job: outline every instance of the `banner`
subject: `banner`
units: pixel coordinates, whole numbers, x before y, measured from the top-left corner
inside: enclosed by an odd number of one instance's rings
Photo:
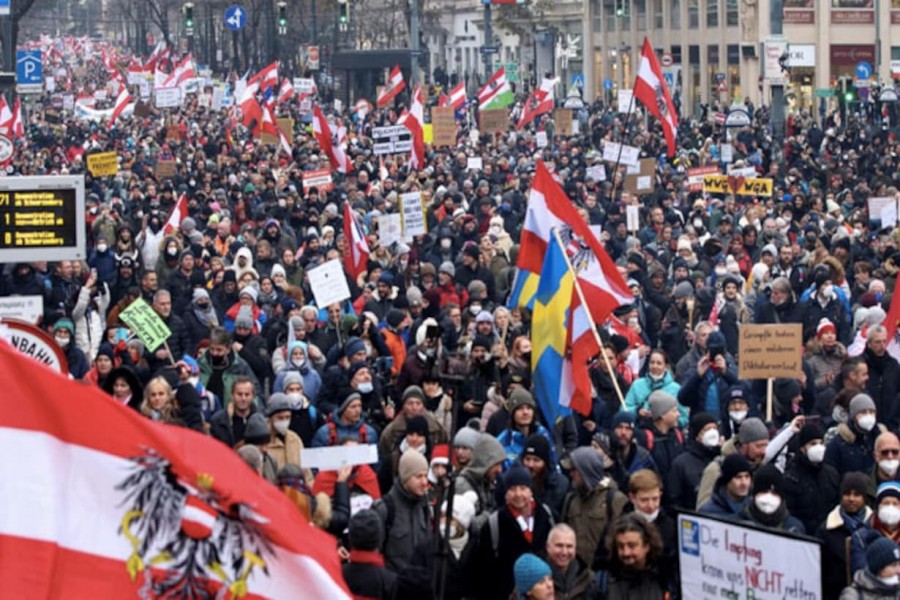
[[[383,247],[390,247],[393,243],[401,242],[403,238],[402,233],[402,216],[398,213],[391,213],[377,216],[378,230],[378,235],[380,243]]]
[[[106,152],[93,154],[87,156],[87,168],[94,177],[113,176],[118,173],[118,165],[117,156],[115,150]]]
[[[320,193],[334,190],[333,180],[331,174],[331,170],[326,168],[303,172],[302,177],[302,186],[305,193],[315,186]]]
[[[802,357],[803,340],[802,324],[779,324],[775,325],[753,324],[745,324],[740,328],[739,349],[739,375],[740,379],[796,378],[802,376]]]
[[[170,337],[171,331],[158,314],[141,298],[139,298],[120,313],[120,318],[142,341],[148,351],[155,352]]]
[[[402,220],[403,237],[404,241],[411,241],[415,235],[427,235],[427,224],[425,218],[425,211],[421,199],[420,192],[403,193],[400,197],[400,205]]]
[[[821,546],[816,540],[753,527],[729,521],[722,521],[708,517],[682,513],[678,515],[679,561],[681,577],[681,597],[693,600],[719,600],[723,598],[765,600],[782,600],[786,598],[817,600],[822,599],[821,572]]]
[[[372,132],[373,144],[373,151],[375,155],[380,155],[410,152],[412,149],[412,132],[404,126],[387,126],[373,128]]]
[[[709,175],[703,177],[703,191],[712,194],[731,194],[738,195],[771,197],[773,188],[773,180],[769,178],[750,178],[721,175]]]
[[[702,167],[689,168],[687,171],[687,190],[691,192],[699,192],[703,190],[703,184],[705,176],[710,175],[718,175],[720,172],[718,166],[704,166]]]
[[[339,303],[351,297],[341,259],[334,258],[307,272],[310,284],[317,306],[323,308],[335,303]]]

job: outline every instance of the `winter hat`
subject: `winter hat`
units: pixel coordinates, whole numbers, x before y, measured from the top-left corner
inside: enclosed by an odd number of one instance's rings
[[[713,415],[707,412],[700,412],[691,416],[689,424],[689,434],[691,439],[696,439],[704,427],[711,423],[717,423],[717,421]]]
[[[253,445],[260,445],[266,443],[270,440],[271,434],[266,419],[262,414],[257,412],[250,415],[245,428],[244,439],[245,443]]]
[[[709,351],[718,350],[725,351],[726,347],[726,340],[723,334],[719,331],[714,331],[709,334],[706,346]]]
[[[812,422],[804,425],[799,434],[799,446],[801,447],[814,440],[822,440],[824,437],[824,432],[819,424]]]
[[[739,384],[734,384],[727,390],[726,395],[727,400],[729,405],[733,401],[737,400],[748,404],[747,396],[747,392],[743,385]]]
[[[339,406],[336,411],[337,416],[340,417],[343,413],[349,406],[354,400],[361,400],[361,395],[356,392],[351,392]]]
[[[112,345],[107,342],[103,342],[99,347],[97,353],[97,357],[101,356],[105,356],[114,362],[114,349]]]
[[[280,302],[283,314],[287,315],[291,311],[296,309],[300,306],[297,301],[290,297],[286,297]]]
[[[445,444],[440,444],[433,447],[430,463],[431,466],[438,465],[449,465],[449,445]]]
[[[414,397],[424,402],[425,400],[425,394],[421,387],[414,385],[409,385],[404,391],[402,395],[401,402],[401,406],[405,403],[408,398]]]
[[[427,419],[424,416],[418,415],[407,420],[406,429],[406,434],[415,433],[427,438],[429,433],[429,428]]]
[[[56,321],[53,327],[54,333],[61,329],[67,329],[72,337],[75,333],[75,328],[74,324],[72,320],[67,318],[61,318]]]
[[[290,401],[284,393],[276,392],[269,397],[266,409],[266,416],[270,417],[279,412],[288,411],[291,409]]]
[[[210,300],[210,297],[207,291],[203,288],[197,287],[199,288],[194,288],[192,295],[192,299],[195,303],[201,300]]]
[[[840,491],[841,495],[845,494],[849,491],[855,491],[861,495],[865,496],[867,493],[869,480],[868,476],[863,473],[855,471],[851,471],[844,474],[841,484]]]
[[[453,510],[452,517],[459,523],[462,528],[468,530],[476,514],[476,508],[475,503],[472,498],[477,499],[477,495],[473,491],[469,491],[463,494],[458,494],[453,497]],[[447,511],[447,502],[445,501],[442,506],[442,512]]]
[[[823,317],[819,322],[817,326],[816,333],[817,340],[821,338],[825,333],[830,331],[831,333],[836,334],[836,328],[833,322],[830,321],[827,317]]]
[[[784,477],[780,470],[772,464],[768,464],[761,467],[754,473],[753,477],[752,494],[755,495],[762,492],[769,491],[773,491],[779,495],[783,495],[783,489]]]
[[[420,452],[410,449],[403,453],[399,461],[399,465],[398,469],[400,482],[403,483],[412,477],[420,473],[428,471],[429,467],[427,460]]]
[[[674,290],[673,295],[675,299],[683,298],[687,298],[694,295],[694,288],[688,281],[683,281],[676,285]]]
[[[884,568],[896,562],[900,561],[900,547],[887,537],[879,536],[876,540],[872,541],[866,548],[866,559],[867,569],[872,575],[876,575],[881,572]]]
[[[660,418],[670,411],[678,406],[678,402],[674,396],[662,390],[654,390],[649,396],[648,400],[653,419]]]
[[[880,504],[881,500],[887,497],[892,497],[900,499],[900,483],[893,481],[887,481],[878,486],[876,497],[876,506]]]
[[[453,438],[453,445],[457,447],[463,447],[473,449],[481,433],[469,427],[462,427]]]
[[[762,440],[769,440],[768,430],[762,420],[757,417],[749,417],[741,423],[738,435],[738,442],[741,444],[747,444]]]
[[[452,278],[455,277],[455,269],[454,264],[448,261],[444,261],[439,268],[439,273],[444,273],[448,275]]]
[[[356,361],[351,364],[348,370],[348,380],[352,380],[353,378],[360,370],[369,368],[369,364],[364,361]]]
[[[360,338],[354,337],[348,340],[345,344],[344,349],[344,353],[346,358],[351,358],[355,354],[359,352],[365,352],[366,348],[364,342]]]
[[[511,393],[507,403],[510,415],[514,414],[517,409],[521,406],[526,405],[536,409],[536,403],[532,394],[528,391],[522,388],[518,388]]]
[[[235,328],[251,329],[253,328],[254,322],[251,309],[247,306],[241,306],[239,309],[236,317],[234,323]]]
[[[476,315],[476,323],[486,322],[493,323],[493,317],[490,312],[483,310]]]
[[[533,481],[530,473],[520,462],[514,462],[503,476],[504,489],[507,490],[515,486],[523,486],[533,489]]]
[[[486,350],[490,351],[492,344],[492,339],[486,336],[476,335],[472,343],[472,349],[479,347],[485,348]]]
[[[542,434],[536,433],[528,437],[521,454],[521,458],[530,455],[538,457],[546,464],[548,469],[552,468],[551,461],[550,446],[548,441]]]
[[[376,551],[381,548],[383,537],[383,527],[381,519],[375,511],[371,509],[365,509],[359,511],[350,518],[349,525],[349,539],[351,549],[367,551]]]
[[[257,301],[258,296],[258,292],[253,286],[247,285],[240,291],[239,296],[247,295],[250,296],[254,303]]]
[[[276,263],[272,266],[270,274],[273,278],[277,275],[286,276],[286,272],[284,268],[281,264]]]
[[[300,373],[296,371],[286,371],[282,382],[283,390],[294,384],[300,384],[302,387],[304,384],[302,377]]]
[[[633,414],[627,411],[620,411],[614,415],[612,426],[614,430],[617,427],[622,424],[628,424],[633,430],[635,423],[635,419]]]
[[[406,292],[406,297],[408,302],[410,306],[419,306],[423,304],[423,297],[422,293],[418,288],[414,287],[409,287]]]
[[[731,481],[734,477],[744,472],[748,473],[752,473],[752,468],[748,460],[742,455],[738,453],[734,453],[727,456],[723,461],[721,466],[721,470],[718,482],[722,484],[726,484]]]
[[[789,402],[802,394],[802,389],[800,383],[795,379],[782,378],[776,380],[774,383],[773,389],[775,397],[780,401],[784,403]]]
[[[232,269],[225,269],[223,276],[223,283],[231,282],[234,283],[237,281],[237,276],[236,272]]]
[[[524,599],[534,586],[546,577],[551,575],[551,569],[547,563],[534,554],[530,553],[525,553],[518,558],[514,565],[514,577],[519,599]]]
[[[848,411],[851,419],[855,418],[857,414],[864,410],[876,410],[876,406],[872,398],[868,395],[864,393],[860,393],[853,397],[850,402]]]
[[[388,311],[386,317],[386,321],[389,326],[394,329],[400,326],[405,318],[403,311],[393,308]]]

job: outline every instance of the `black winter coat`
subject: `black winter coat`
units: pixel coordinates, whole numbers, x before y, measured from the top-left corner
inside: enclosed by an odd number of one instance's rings
[[[709,449],[689,439],[686,443],[685,451],[674,460],[665,481],[665,501],[667,506],[683,508],[693,511],[696,507],[697,495],[704,469],[719,453],[719,448]]]
[[[171,355],[176,362],[181,359],[184,355],[190,353],[192,349],[188,332],[183,320],[175,314],[173,309],[173,313],[166,319],[163,319],[171,333],[167,341]],[[157,359],[154,352],[146,351],[147,359],[151,369],[151,373],[156,371],[160,368],[172,364],[168,359]]]
[[[394,600],[397,596],[397,575],[380,564],[374,553],[351,551],[351,557],[350,562],[342,566],[342,570],[345,581],[354,597],[382,600]]]
[[[803,523],[808,534],[813,534],[839,500],[840,478],[837,471],[833,466],[824,463],[817,465],[811,464],[805,454],[798,453],[792,459],[785,470],[784,476],[785,486],[785,500],[789,513]]]
[[[879,422],[883,423],[892,431],[896,430],[900,424],[900,364],[891,356],[887,353],[881,357],[876,356],[867,348],[863,354],[869,370],[869,378],[867,384],[867,391],[876,403],[876,412]]]

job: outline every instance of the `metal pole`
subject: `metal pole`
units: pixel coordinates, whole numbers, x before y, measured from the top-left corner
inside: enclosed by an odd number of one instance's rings
[[[492,8],[489,1],[484,4],[484,44],[483,46],[484,54],[483,58],[485,71],[485,79],[489,78],[492,73],[492,69],[491,67],[492,61],[491,54],[486,50],[493,45],[492,18]]]
[[[773,154],[773,159],[777,159],[781,156],[783,149],[783,142],[785,126],[784,103],[784,89],[783,84],[771,84],[772,94],[772,126],[773,146],[772,150]],[[771,0],[770,7],[771,34],[775,35],[783,35],[783,0]]]
[[[875,85],[879,86],[881,82],[880,74],[881,56],[881,25],[880,0],[874,0],[875,20],[875,62],[874,66],[875,78]]]
[[[411,38],[411,71],[410,78],[413,85],[419,83],[420,46],[419,23],[419,0],[410,0],[411,4],[410,32]]]

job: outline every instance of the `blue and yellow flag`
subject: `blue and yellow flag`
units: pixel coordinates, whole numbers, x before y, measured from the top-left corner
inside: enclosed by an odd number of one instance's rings
[[[535,298],[540,278],[539,274],[519,268],[517,268],[511,292],[507,304],[508,308],[526,307],[533,312]]]
[[[573,276],[567,265],[564,250],[559,244],[555,235],[550,237],[535,297],[532,324],[532,363],[534,395],[547,423],[551,426],[561,417],[570,414],[568,406],[573,390],[571,375],[571,361],[566,360],[567,332],[574,281]]]

